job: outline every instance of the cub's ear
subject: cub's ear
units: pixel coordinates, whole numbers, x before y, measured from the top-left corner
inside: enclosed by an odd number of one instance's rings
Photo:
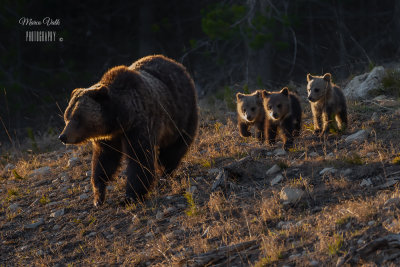
[[[240,93],[238,93],[237,92],[236,97],[238,101],[243,99],[244,98],[244,94]]]
[[[108,100],[109,98],[108,88],[107,87],[102,85],[102,86],[87,88],[85,94],[86,94],[90,97],[96,101],[100,102],[103,101]]]
[[[330,82],[331,80],[331,74],[330,73],[326,73],[325,75],[324,73],[323,79],[326,81]]]
[[[265,90],[263,90],[262,93],[262,98],[268,98],[271,94],[271,93]]]
[[[311,81],[313,78],[313,77],[309,72],[307,75],[307,82]]]
[[[75,94],[76,92],[80,90],[80,88],[78,88],[74,89],[71,93],[70,98],[72,98]]]
[[[286,96],[288,96],[289,92],[289,91],[288,87],[284,87],[280,92],[282,94]]]
[[[262,91],[258,90],[256,93],[256,95],[258,98],[262,98]]]

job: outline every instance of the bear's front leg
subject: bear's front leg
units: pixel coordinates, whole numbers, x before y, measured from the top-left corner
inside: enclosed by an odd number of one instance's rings
[[[264,143],[265,139],[264,128],[264,121],[257,123],[256,126],[256,136],[258,140],[262,143]]]
[[[120,163],[122,153],[121,148],[121,141],[118,137],[114,140],[93,142],[92,169],[91,181],[93,189],[94,197],[94,205],[97,207],[103,204],[105,199],[105,191],[106,183],[111,180],[113,175],[117,169]]]
[[[127,172],[126,195],[126,203],[132,203],[137,200],[143,201],[146,194],[149,190],[155,178],[155,159],[154,142],[150,142],[146,137],[143,136],[127,135],[132,137],[124,141],[124,146],[127,156],[128,163]]]
[[[282,134],[283,132],[284,149],[287,150],[293,146],[294,134],[294,127],[293,122],[291,118],[288,119],[284,121],[283,122],[281,126]]]
[[[322,121],[321,123],[322,118],[322,114],[321,110],[317,109],[312,103],[311,107],[313,116],[314,130],[314,134],[318,135],[321,131],[321,127]]]
[[[275,143],[275,139],[277,134],[277,126],[276,124],[269,120],[265,120],[264,134],[268,142],[268,144],[272,145]]]
[[[238,125],[239,123],[238,128],[239,126],[239,132],[242,137],[250,137],[251,135],[251,133],[249,131],[249,125],[244,122],[239,122]]]

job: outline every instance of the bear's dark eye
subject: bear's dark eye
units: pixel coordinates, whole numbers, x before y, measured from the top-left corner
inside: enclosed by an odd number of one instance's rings
[[[319,89],[317,88],[313,90],[317,93],[319,92]]]
[[[278,104],[277,107],[280,108],[283,106],[280,104]]]
[[[243,112],[246,112],[246,108],[245,109],[244,107]]]
[[[254,112],[255,110],[254,106],[252,109],[251,107],[251,111]]]

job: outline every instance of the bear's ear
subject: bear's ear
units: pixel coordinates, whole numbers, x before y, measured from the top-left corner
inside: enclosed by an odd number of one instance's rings
[[[323,79],[326,81],[330,82],[331,80],[331,74],[330,73],[326,73],[325,75],[324,73]]]
[[[311,81],[313,78],[313,77],[309,72],[307,75],[307,82]]]
[[[256,93],[256,96],[261,99],[262,97],[262,91],[258,90]]]
[[[237,92],[236,97],[238,101],[243,99],[244,98],[244,94],[240,93],[238,93]]]
[[[109,99],[109,97],[108,88],[105,86],[102,86],[94,88],[89,88],[86,90],[86,94],[93,99],[98,102],[101,102]]]
[[[286,96],[288,96],[289,92],[289,91],[288,87],[284,87],[280,92],[282,94]]]
[[[263,90],[262,93],[262,98],[268,98],[271,94],[271,93],[265,90]]]
[[[74,89],[71,93],[70,97],[72,100],[72,98],[75,94],[76,92],[80,90],[80,88],[78,88]]]

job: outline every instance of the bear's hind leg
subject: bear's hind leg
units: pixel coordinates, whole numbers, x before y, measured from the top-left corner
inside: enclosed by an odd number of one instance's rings
[[[136,135],[127,135],[133,137],[128,140],[126,139],[123,141],[124,149],[127,155],[127,159],[128,163],[127,170],[126,197],[126,202],[130,203],[136,200],[143,201],[145,195],[149,190],[154,180],[155,176],[154,157],[155,153],[154,148],[154,144],[145,138],[141,135]]]
[[[164,166],[164,174],[167,175],[171,174],[177,167],[179,164],[182,158],[185,154],[187,151],[190,144],[190,143],[186,144],[182,137],[179,137],[177,141],[171,145],[167,147],[163,148],[160,149],[159,158],[160,163]]]
[[[122,154],[121,147],[121,141],[118,137],[114,140],[106,141],[93,142],[92,170],[91,180],[94,196],[94,204],[96,207],[102,205],[105,199],[105,191],[106,183],[111,180],[113,175],[119,166]]]
[[[336,116],[336,120],[338,125],[339,130],[342,132],[344,132],[347,127],[348,120],[347,119],[347,111],[344,107]]]

